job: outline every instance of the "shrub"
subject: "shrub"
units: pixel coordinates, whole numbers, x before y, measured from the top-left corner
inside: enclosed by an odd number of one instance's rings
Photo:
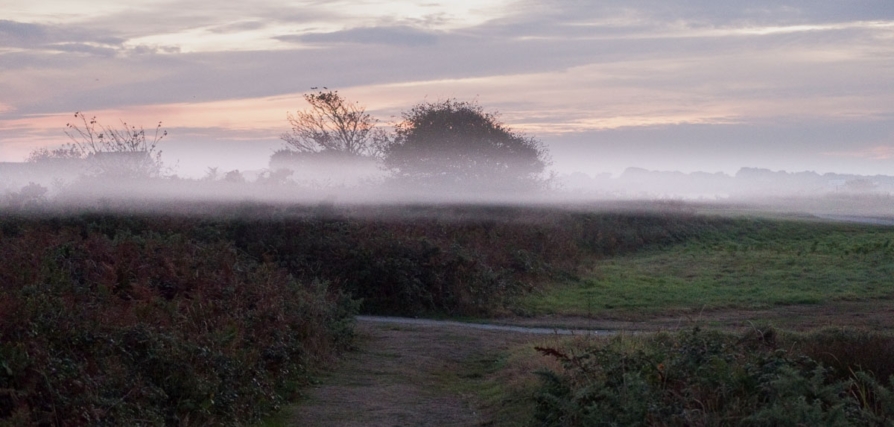
[[[448,100],[443,102],[418,104],[403,114],[403,121],[396,125],[393,139],[383,145],[384,164],[399,182],[421,188],[452,191],[529,191],[543,184],[541,175],[550,162],[546,148],[537,140],[510,130],[500,122],[495,114],[488,113],[475,103]]]
[[[272,411],[307,381],[308,375],[340,349],[350,345],[355,304],[344,295],[330,291],[323,282],[296,281],[279,267],[252,259],[225,241],[197,242],[175,233],[141,229],[105,232],[83,218],[26,222],[3,221],[0,256],[5,261],[0,269],[0,391],[0,425],[241,425]]]
[[[73,115],[82,122],[68,123],[66,133],[72,141],[69,145],[49,151],[45,149],[32,152],[28,159],[33,162],[57,159],[85,159],[91,169],[90,174],[107,178],[152,178],[160,176],[163,172],[162,153],[156,146],[167,135],[167,131],[161,129],[161,122],[156,126],[153,138],[148,140],[144,128],[129,125],[122,121],[119,128],[102,124],[94,117],[89,119],[83,113],[77,112]]]
[[[17,192],[12,192],[5,195],[5,204],[10,210],[35,210],[43,206],[47,201],[47,195],[48,189],[31,181],[29,184],[23,187]]]
[[[742,336],[695,328],[675,335],[659,334],[641,337],[618,336],[604,341],[593,342],[573,351],[556,348],[537,348],[544,354],[554,357],[562,363],[563,371],[538,371],[542,381],[537,397],[536,421],[543,426],[712,426],[735,425],[774,426],[821,425],[827,426],[890,425],[894,419],[894,394],[869,372],[852,370],[845,376],[838,375],[835,370],[799,353],[786,351],[778,347],[776,333],[771,329],[751,332]]]

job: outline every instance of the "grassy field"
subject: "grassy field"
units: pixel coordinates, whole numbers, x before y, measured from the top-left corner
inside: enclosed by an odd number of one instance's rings
[[[890,329],[894,282],[894,228],[886,227],[698,214],[682,206],[593,211],[553,208],[474,206],[364,207],[322,210],[317,207],[246,205],[219,207],[199,205],[169,214],[114,212],[50,212],[36,216],[0,215],[0,289],[0,312],[13,313],[0,322],[0,367],[0,389],[15,390],[14,398],[0,398],[0,425],[38,425],[45,419],[63,420],[87,410],[91,421],[150,419],[174,425],[185,419],[200,424],[249,422],[269,413],[306,386],[314,373],[351,344],[353,313],[422,316],[505,316],[513,312],[642,320],[654,324],[660,315],[774,307],[786,318],[805,307],[824,307],[850,313],[849,304],[872,308],[877,329]],[[532,417],[526,394],[538,385],[530,373],[541,363],[529,348],[500,355],[495,350],[482,353],[470,365],[443,372],[444,391],[477,395],[495,412],[512,415],[517,421]],[[407,351],[422,358],[441,355],[427,346]],[[528,384],[507,396],[518,405],[506,405],[506,384]],[[173,365],[193,376],[168,377]],[[131,392],[129,378],[140,378],[139,393]],[[749,319],[768,319],[759,311],[748,311]],[[850,325],[866,327],[868,317],[859,317]]]
[[[645,330],[681,331],[623,335],[607,338],[553,338],[553,342],[535,341],[495,356],[478,396],[491,412],[497,425],[608,425],[609,419],[622,425],[793,425],[889,425],[894,416],[894,377],[890,358],[894,348],[889,321],[879,324],[877,317],[889,313],[894,289],[894,228],[890,227],[797,220],[740,217],[722,227],[706,227],[680,242],[648,247],[612,256],[595,256],[581,265],[578,275],[523,297],[518,305],[521,312],[535,316],[550,315],[550,319],[579,316],[601,319],[626,319],[642,325],[687,313],[704,313],[670,329],[663,322]],[[746,314],[747,322],[729,321],[718,314],[732,311]],[[697,325],[722,327],[730,332],[715,330],[700,335]],[[777,329],[767,325],[794,326],[800,331]],[[813,325],[848,325],[817,330]]]
[[[676,245],[649,249],[620,256],[593,260],[584,268],[578,280],[570,280],[524,298],[520,304],[525,311],[534,314],[580,315],[587,316],[660,313],[728,308],[756,309],[779,305],[810,304],[849,300],[888,299],[894,295],[894,228],[856,225],[750,219],[741,221],[738,226],[719,233],[709,233]]]

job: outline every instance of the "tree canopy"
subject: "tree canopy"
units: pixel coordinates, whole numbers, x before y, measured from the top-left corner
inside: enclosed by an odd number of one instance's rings
[[[325,88],[315,93],[304,94],[304,98],[311,107],[307,110],[299,111],[294,115],[288,113],[288,120],[292,127],[291,132],[282,134],[281,139],[293,150],[299,153],[312,153],[327,152],[361,156],[373,155],[376,151],[376,138],[379,134],[376,130],[377,121],[358,103],[351,103],[335,91]]]
[[[524,190],[534,188],[543,181],[541,176],[549,162],[548,153],[539,141],[512,131],[501,123],[495,114],[486,112],[475,103],[448,100],[443,102],[418,104],[403,114],[403,121],[396,125],[393,138],[383,149],[383,160],[386,167],[391,170],[395,178],[403,182],[428,187],[441,187],[464,191],[485,189],[494,190]]]

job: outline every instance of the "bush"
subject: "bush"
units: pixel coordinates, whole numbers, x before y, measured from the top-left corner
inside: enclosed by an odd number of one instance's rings
[[[588,345],[574,352],[557,348],[538,348],[543,354],[552,356],[562,363],[563,371],[540,371],[541,387],[536,399],[538,425],[551,426],[720,426],[725,425],[782,426],[821,425],[825,426],[890,425],[894,422],[894,396],[889,385],[881,384],[871,372],[849,370],[845,375],[802,354],[786,351],[777,346],[778,339],[774,330],[754,331],[741,336],[696,328],[676,335],[659,334],[642,337],[616,337]]]
[[[17,192],[13,192],[6,194],[4,202],[7,208],[20,211],[37,210],[47,203],[47,195],[48,189],[31,181],[29,184],[23,187]]]
[[[794,349],[834,369],[836,373],[848,378],[852,372],[862,370],[867,372],[878,378],[885,379],[894,377],[894,336],[885,333],[856,329],[842,329],[828,328],[801,335],[792,336],[791,340]]]
[[[351,343],[353,318],[356,304],[341,294],[329,290],[323,282],[298,282],[273,264],[256,261],[225,241],[197,242],[176,233],[142,229],[101,230],[103,224],[79,218],[26,222],[4,220],[0,242],[0,296],[0,425],[242,425],[270,412],[307,382],[309,374]]]
[[[542,143],[534,139],[512,131],[499,122],[495,114],[485,112],[475,103],[448,100],[443,102],[418,104],[403,114],[403,121],[396,125],[393,139],[383,145],[384,164],[399,182],[420,188],[453,191],[526,191],[538,188],[543,184],[542,172],[550,163],[548,152]]]
[[[583,259],[630,252],[653,246],[677,243],[697,236],[703,227],[713,230],[731,226],[736,223],[690,216],[657,214],[606,214],[578,213],[556,209],[474,206],[441,206],[436,208],[410,207],[371,209],[356,213],[334,210],[304,215],[268,215],[266,219],[246,218],[220,224],[239,248],[256,257],[274,260],[297,278],[322,277],[341,289],[364,300],[362,309],[365,313],[412,315],[436,314],[491,315],[511,308],[514,299],[535,289],[548,279],[573,276]]]
[[[102,124],[94,117],[89,119],[82,112],[77,112],[73,115],[82,122],[68,123],[66,133],[72,141],[69,145],[49,151],[45,150],[33,152],[28,159],[33,162],[56,159],[85,159],[91,170],[91,175],[107,178],[153,178],[161,176],[164,170],[161,158],[162,152],[156,146],[167,135],[167,131],[161,129],[161,122],[156,126],[153,138],[148,140],[144,128],[129,125],[122,121],[119,128]]]

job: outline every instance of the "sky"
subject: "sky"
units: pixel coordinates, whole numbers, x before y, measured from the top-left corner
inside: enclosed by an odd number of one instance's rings
[[[151,129],[160,121],[169,134],[161,143],[166,163],[182,176],[200,176],[207,167],[248,170],[266,167],[271,152],[284,145],[278,136],[288,131],[287,113],[307,108],[301,95],[318,86],[337,90],[349,100],[360,102],[386,126],[417,103],[450,99],[474,100],[513,129],[543,141],[551,152],[555,172],[619,173],[627,168],[734,173],[743,166],[779,170],[894,175],[894,3],[889,0],[807,0],[727,2],[708,0],[541,1],[491,0],[461,1],[368,1],[88,0],[2,0],[0,19],[0,161],[22,161],[34,148],[58,146],[68,141],[63,131],[77,110],[113,126],[121,121]]]

